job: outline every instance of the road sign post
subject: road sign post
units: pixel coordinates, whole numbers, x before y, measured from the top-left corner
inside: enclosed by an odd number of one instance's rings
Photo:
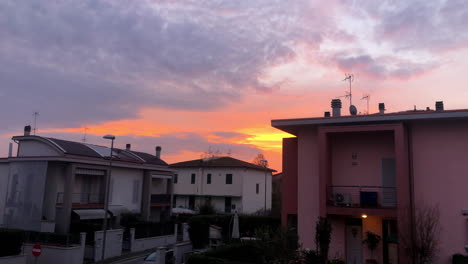
[[[37,260],[39,256],[40,256],[42,251],[41,246],[40,244],[35,244],[32,249],[32,254],[35,258],[35,263],[37,263]]]

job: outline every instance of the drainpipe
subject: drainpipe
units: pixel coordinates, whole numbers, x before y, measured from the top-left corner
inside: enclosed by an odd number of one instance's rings
[[[413,155],[412,136],[410,124],[406,123],[405,125],[407,137],[408,159],[409,173],[410,195],[410,211],[411,233],[411,238],[412,244],[414,244],[415,234],[414,228],[415,224],[415,214],[414,193],[414,170]],[[416,262],[415,258],[413,253],[411,257],[413,262],[414,263]]]

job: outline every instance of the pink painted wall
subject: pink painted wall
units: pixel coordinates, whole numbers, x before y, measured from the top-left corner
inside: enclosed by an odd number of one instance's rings
[[[468,245],[468,218],[461,214],[461,209],[468,209],[468,123],[464,121],[440,121],[438,122],[419,122],[412,125],[412,135],[411,139],[413,148],[414,186],[416,207],[425,205],[438,205],[440,210],[440,221],[442,228],[440,239],[441,244],[440,258],[437,263],[450,263],[450,256],[455,253],[464,253],[464,245]]]
[[[298,217],[298,230],[300,242],[304,248],[315,249],[315,224],[320,214],[319,197],[319,175],[318,134],[316,129],[307,129],[305,128],[300,131],[298,135]]]
[[[297,138],[283,138],[283,166],[282,193],[282,202],[281,210],[282,224],[285,225],[287,224],[287,214],[297,214],[297,209],[298,205],[297,201],[298,187],[298,173],[297,175],[298,167],[298,157]]]
[[[346,251],[345,229],[345,218],[339,217],[333,217],[331,218],[332,224],[332,230],[330,247],[329,252],[329,259],[339,258],[340,259],[344,260],[346,256]]]
[[[370,132],[348,133],[337,133],[330,136],[332,155],[332,185],[353,185],[376,186],[381,186],[382,175],[381,170],[381,162],[382,158],[394,158],[394,144],[393,133],[389,131],[374,131]],[[352,159],[352,153],[356,153],[358,157],[354,160]],[[354,161],[358,165],[352,165]]]

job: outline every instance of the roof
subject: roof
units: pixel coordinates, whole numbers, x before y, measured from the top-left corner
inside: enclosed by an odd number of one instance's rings
[[[52,138],[31,135],[29,136],[15,136],[11,139],[19,141],[26,140],[34,140],[41,141],[54,147],[59,150],[63,154],[67,156],[69,155],[102,159],[109,159],[111,151],[109,147],[84,143]],[[153,155],[147,153],[121,149],[117,148],[114,148],[112,154],[113,160],[125,162],[144,164],[148,164],[164,166],[168,166],[168,164],[159,158]]]
[[[260,170],[264,171],[265,167],[257,165],[247,162],[230,157],[215,157],[207,159],[200,159],[182,162],[176,163],[171,164],[170,167],[177,168],[193,168],[206,167],[221,168],[219,167],[228,168],[247,168],[256,170]],[[275,172],[275,170],[268,168],[266,169],[271,172]]]
[[[304,118],[290,119],[280,119],[271,121],[271,125],[276,128],[295,135],[299,127],[307,126],[330,125],[368,124],[387,122],[411,121],[418,120],[441,120],[464,119],[468,119],[468,109],[460,109],[458,110],[447,110],[437,111],[431,110],[425,111],[421,110],[400,112],[381,114],[357,115],[351,116],[329,117]]]

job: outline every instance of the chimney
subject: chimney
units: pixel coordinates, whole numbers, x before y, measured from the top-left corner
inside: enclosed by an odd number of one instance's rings
[[[444,106],[443,101],[436,101],[435,107],[436,109],[434,110],[438,111],[442,111],[444,110]]]
[[[24,136],[30,136],[31,130],[31,126],[29,125],[27,126],[25,126],[24,129]]]
[[[385,104],[383,103],[379,103],[378,108],[379,106],[379,112],[380,114],[384,114],[386,109],[385,108]]]
[[[131,150],[131,144],[126,144],[126,150],[129,151]]]
[[[161,149],[163,149],[159,146],[157,146],[156,149],[156,157],[159,158],[160,158],[161,153]]]
[[[328,112],[324,112],[324,117],[330,117],[330,112],[326,111]]]
[[[332,111],[333,117],[337,117],[341,116],[341,112],[342,104],[340,99],[333,99],[331,102]]]
[[[8,157],[12,157],[13,147],[13,143],[10,142],[9,144]]]

